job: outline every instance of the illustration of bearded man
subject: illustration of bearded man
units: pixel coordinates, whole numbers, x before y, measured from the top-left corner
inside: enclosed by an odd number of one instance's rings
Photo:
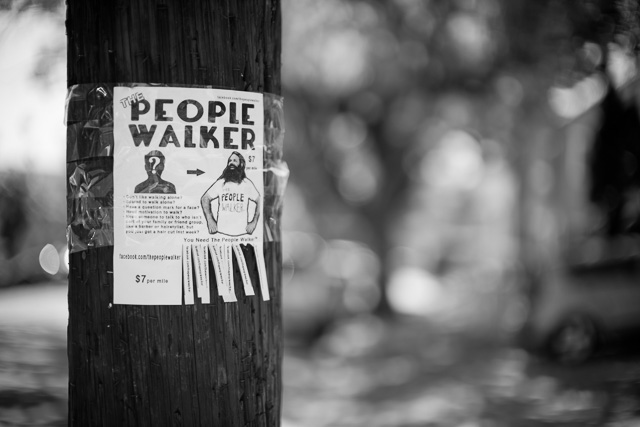
[[[261,208],[261,196],[254,184],[245,174],[245,158],[239,153],[234,151],[228,159],[226,167],[218,180],[201,196],[201,204],[210,234],[220,233],[231,236],[236,236],[253,233],[257,226]],[[215,214],[211,204],[216,198],[218,203]]]

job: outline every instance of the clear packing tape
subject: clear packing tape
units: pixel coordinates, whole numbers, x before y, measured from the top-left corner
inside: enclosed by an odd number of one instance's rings
[[[113,219],[114,194],[113,165],[114,142],[113,131],[113,84],[85,84],[69,87],[66,104],[67,146],[67,236],[70,253],[113,245],[114,240]],[[280,222],[284,192],[290,171],[283,159],[284,121],[283,100],[280,96],[264,93],[264,187],[265,198],[263,208],[264,242],[272,242],[280,240]],[[118,84],[118,86],[148,86],[140,84]]]

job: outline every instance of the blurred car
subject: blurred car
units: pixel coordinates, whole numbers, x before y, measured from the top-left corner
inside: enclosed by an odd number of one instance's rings
[[[527,163],[531,166],[529,172],[523,175],[521,220],[521,259],[527,278],[528,315],[521,333],[521,339],[525,346],[566,362],[584,361],[599,350],[611,348],[613,344],[633,344],[640,335],[640,166],[640,79],[617,88],[609,79],[593,77],[591,81],[602,89],[598,101],[562,125],[528,154]]]
[[[598,353],[610,349],[638,344],[640,333],[640,259],[629,259],[569,269],[563,274],[546,274],[546,282],[535,283],[528,297],[529,312],[519,335],[520,343],[527,349],[550,357],[561,362],[572,363],[583,362]]]

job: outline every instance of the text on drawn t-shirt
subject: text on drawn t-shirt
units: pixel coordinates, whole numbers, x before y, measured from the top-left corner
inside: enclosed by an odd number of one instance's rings
[[[207,190],[207,194],[213,199],[218,199],[217,222],[218,232],[232,236],[236,236],[246,234],[246,227],[248,223],[253,217],[249,218],[249,201],[255,201],[261,196],[252,181],[246,178],[240,183],[230,182],[225,182],[222,178],[217,181]]]

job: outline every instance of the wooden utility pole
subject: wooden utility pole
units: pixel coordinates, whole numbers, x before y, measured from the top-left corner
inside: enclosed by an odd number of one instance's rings
[[[113,305],[113,246],[105,246],[74,253],[70,256],[68,349],[69,363],[69,425],[79,427],[122,426],[276,426],[280,425],[282,336],[281,332],[280,239],[276,237],[273,242],[264,242],[271,301],[238,294],[238,303],[224,303],[218,297],[209,304],[174,306]],[[279,0],[235,0],[217,1],[195,0],[131,0],[125,1],[67,0],[68,85],[95,83],[155,83],[177,85],[202,85],[245,91],[280,93],[280,61],[281,21]],[[107,158],[104,168],[113,167]]]

